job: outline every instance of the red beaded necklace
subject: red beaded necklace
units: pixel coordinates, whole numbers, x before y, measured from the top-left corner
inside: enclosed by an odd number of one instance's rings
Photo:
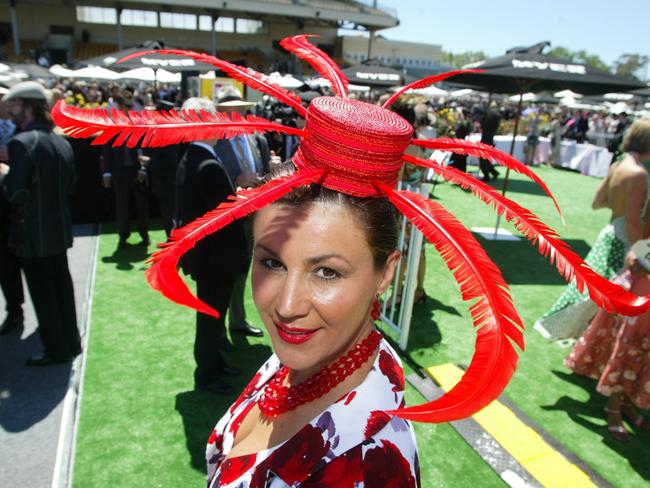
[[[366,339],[357,344],[347,353],[339,358],[335,362],[319,371],[314,375],[297,385],[287,387],[283,385],[285,379],[289,371],[286,366],[282,366],[266,385],[258,402],[259,409],[266,417],[273,418],[292,410],[303,404],[310,402],[324,395],[358,369],[376,350],[382,337],[379,332],[373,330]]]

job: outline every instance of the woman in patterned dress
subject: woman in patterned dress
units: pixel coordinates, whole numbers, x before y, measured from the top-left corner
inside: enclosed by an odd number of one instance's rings
[[[252,276],[254,301],[271,338],[275,354],[265,363],[216,427],[209,440],[207,451],[208,487],[292,487],[419,486],[419,470],[416,443],[410,422],[386,413],[404,406],[404,376],[399,358],[383,338],[359,368],[321,396],[270,419],[264,414],[260,400],[266,392],[266,387],[281,367],[287,366],[289,384],[300,384],[376,333],[371,313],[376,297],[384,292],[391,282],[399,255],[396,249],[396,213],[387,199],[362,199],[345,195],[314,184],[297,189],[277,202],[258,211],[254,220],[254,254]],[[292,168],[285,166],[278,171],[291,172]]]
[[[584,260],[594,271],[610,280],[622,269],[629,246],[645,235],[642,220],[642,215],[647,201],[648,173],[641,163],[650,157],[650,119],[645,118],[635,122],[629,129],[623,142],[624,158],[613,165],[597,191],[592,204],[592,209],[607,208],[612,210],[611,221],[600,233],[596,242]],[[578,337],[585,329],[598,310],[597,306],[590,300],[586,290],[580,293],[573,281],[566,289],[547,313],[535,323],[535,329],[548,339],[560,339]]]
[[[627,419],[633,427],[644,430],[650,430],[650,424],[636,411],[635,407],[647,411],[650,407],[650,312],[636,317],[625,317],[599,310],[597,314],[564,363],[576,373],[598,380],[597,391],[609,398],[605,409],[609,431],[614,438],[620,441],[628,441],[629,435],[623,423],[623,418]],[[627,283],[631,288],[630,292],[640,295],[650,293],[650,280],[646,270],[636,263],[632,265],[633,271],[628,271],[618,280],[623,284]]]

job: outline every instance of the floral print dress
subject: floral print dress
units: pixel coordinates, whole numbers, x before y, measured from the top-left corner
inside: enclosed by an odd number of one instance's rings
[[[398,488],[420,487],[419,462],[414,434],[410,422],[384,413],[404,406],[404,383],[403,370],[399,358],[386,341],[382,339],[378,354],[368,375],[362,383],[319,414],[290,439],[278,445],[256,453],[234,457],[224,460],[232,448],[239,426],[260,396],[264,386],[282,366],[275,354],[262,366],[239,397],[217,424],[209,439],[206,451],[208,479],[207,488],[276,488],[297,487],[310,488],[323,487],[354,488],[391,487]]]
[[[646,410],[650,408],[650,310],[637,317],[625,317],[600,310],[579,340],[571,353],[565,361],[565,365],[578,374],[590,377],[598,380],[597,391],[606,396],[623,393],[639,408]],[[647,276],[633,277],[628,270],[617,282],[637,295],[650,295],[650,280]]]

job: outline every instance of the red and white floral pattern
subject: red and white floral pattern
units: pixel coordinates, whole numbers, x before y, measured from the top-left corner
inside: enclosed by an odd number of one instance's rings
[[[257,401],[265,385],[281,365],[275,354],[263,365],[227,413],[218,423],[208,441],[206,453],[208,473],[208,488],[324,488],[328,487],[351,488],[365,487],[398,488],[420,487],[419,464],[415,439],[410,422],[389,415],[384,412],[402,407],[404,403],[404,383],[403,370],[399,358],[386,341],[382,340],[379,347],[379,353],[366,379],[356,388],[318,415],[290,439],[274,447],[252,454],[224,459],[232,448],[240,424]]]

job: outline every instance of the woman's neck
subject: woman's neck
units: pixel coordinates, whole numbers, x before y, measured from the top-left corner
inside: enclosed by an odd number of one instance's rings
[[[318,373],[319,371],[333,363],[346,354],[356,345],[365,339],[375,328],[374,322],[369,319],[365,325],[361,327],[358,333],[342,348],[341,352],[334,357],[330,357],[325,361],[308,369],[300,370],[289,370],[287,381],[289,385],[296,385],[301,383]]]

